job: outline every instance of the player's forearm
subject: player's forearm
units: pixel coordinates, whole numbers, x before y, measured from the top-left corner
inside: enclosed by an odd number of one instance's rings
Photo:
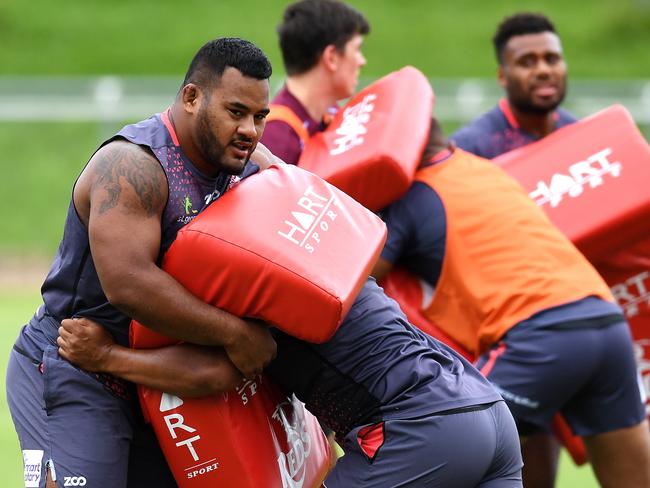
[[[144,386],[186,398],[207,396],[234,389],[242,380],[241,374],[229,360],[221,349],[182,344],[157,349],[141,350],[130,349],[117,345],[113,346],[102,365],[103,371]]]
[[[132,273],[128,280],[123,280],[121,273],[116,273],[115,285],[111,285],[111,278],[107,284],[102,283],[110,302],[127,315],[149,328],[164,335],[197,344],[227,346],[237,341],[245,325],[238,317],[205,303],[194,296],[172,277],[154,264],[147,269]]]

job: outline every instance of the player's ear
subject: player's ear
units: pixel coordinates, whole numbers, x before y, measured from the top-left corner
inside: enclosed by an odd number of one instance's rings
[[[181,97],[183,106],[185,110],[191,113],[195,112],[200,106],[200,99],[203,95],[202,91],[200,87],[193,83],[188,83],[182,88]]]
[[[334,71],[338,68],[341,55],[334,44],[330,44],[326,46],[321,55],[321,61],[326,68],[330,71]]]
[[[503,66],[499,65],[497,69],[497,79],[500,86],[505,89],[507,82]]]

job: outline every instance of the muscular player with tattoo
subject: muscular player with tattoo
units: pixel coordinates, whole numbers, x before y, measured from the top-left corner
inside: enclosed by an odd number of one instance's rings
[[[157,265],[178,231],[212,201],[220,197],[237,180],[257,171],[274,156],[257,145],[263,131],[268,110],[270,63],[262,51],[247,41],[225,37],[203,45],[192,61],[176,99],[169,109],[148,119],[125,127],[96,151],[74,185],[62,241],[50,271],[42,287],[43,304],[21,332],[12,350],[7,373],[7,398],[23,452],[26,486],[63,486],[71,480],[79,485],[112,487],[175,486],[155,439],[141,424],[132,385],[109,375],[88,373],[77,368],[58,355],[56,341],[61,320],[75,315],[100,321],[117,342],[126,346],[132,317],[162,334],[198,344],[223,346],[228,357],[244,376],[251,377],[260,372],[275,356],[277,346],[265,325],[243,320],[198,300]]]

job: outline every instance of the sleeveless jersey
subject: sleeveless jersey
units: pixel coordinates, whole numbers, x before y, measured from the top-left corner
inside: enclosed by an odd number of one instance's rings
[[[383,420],[415,418],[467,406],[493,402],[501,399],[484,377],[471,365],[448,347],[413,327],[407,321],[396,302],[386,296],[373,278],[369,278],[338,330],[328,342],[321,344],[307,343],[275,330],[275,336],[278,346],[278,356],[265,370],[277,384],[287,391],[293,391],[313,414],[342,437],[354,427]]]
[[[439,195],[446,213],[446,231],[445,256],[433,300],[424,311],[428,318],[470,351],[479,354],[499,339],[509,328],[541,311],[593,296],[613,301],[607,285],[584,257],[549,220],[514,179],[488,161],[457,149],[447,161],[419,170],[415,180],[425,183]]]
[[[131,319],[118,310],[109,303],[101,287],[91,254],[87,229],[80,219],[71,199],[66,218],[63,237],[50,271],[41,289],[45,308],[38,313],[52,319],[31,322],[46,330],[40,331],[49,343],[55,343],[60,320],[74,316],[82,316],[98,321],[110,331],[119,344],[128,345],[128,332]],[[174,239],[179,229],[188,223],[204,208],[223,193],[236,178],[224,173],[212,178],[200,173],[182,152],[175,132],[165,112],[135,124],[126,126],[112,138],[104,142],[102,146],[117,139],[124,139],[149,149],[159,161],[167,177],[169,192],[168,200],[162,216],[161,229],[161,244],[159,259]],[[260,168],[249,162],[242,176],[250,174]]]

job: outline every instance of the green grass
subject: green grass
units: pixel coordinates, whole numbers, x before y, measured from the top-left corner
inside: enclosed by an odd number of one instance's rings
[[[2,486],[10,488],[17,488],[23,486],[22,459],[18,442],[6,401],[5,388],[6,365],[9,353],[21,327],[33,314],[41,299],[36,288],[32,291],[16,291],[0,290],[0,373],[1,377],[0,414],[0,470],[3,474]]]
[[[0,124],[0,147],[3,153],[10,155],[2,164],[12,166],[11,170],[6,168],[0,181],[0,216],[5,224],[0,243],[0,247],[9,253],[26,252],[52,255],[62,234],[64,220],[74,180],[100,140],[97,128],[91,124],[74,124],[29,123],[11,124]]]
[[[190,57],[201,44],[211,38],[228,35],[248,38],[268,52],[278,74],[282,71],[275,31],[288,0],[269,0],[210,1],[202,0],[160,0],[154,3],[147,0],[64,0],[60,2],[5,0],[0,3],[0,45],[12,48],[0,50],[0,65],[4,74],[179,74],[186,69]],[[647,0],[591,1],[587,9],[581,0],[457,0],[453,2],[437,0],[350,0],[371,22],[372,31],[366,42],[367,74],[376,77],[410,62],[430,76],[493,76],[495,69],[490,40],[497,24],[504,16],[520,10],[542,11],[551,17],[561,35],[573,75],[580,77],[647,77],[650,72],[650,57],[647,52],[650,29],[650,5]]]
[[[576,466],[565,451],[563,451],[561,457],[556,484],[556,488],[596,488],[599,486],[591,469],[590,465]]]

